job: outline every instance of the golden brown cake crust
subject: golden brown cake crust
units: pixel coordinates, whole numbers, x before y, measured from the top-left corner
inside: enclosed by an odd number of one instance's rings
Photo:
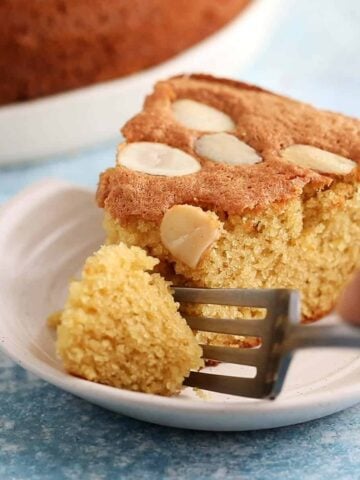
[[[114,219],[124,222],[131,218],[159,221],[167,209],[176,204],[190,204],[215,211],[219,214],[241,214],[250,210],[262,210],[273,204],[286,202],[301,195],[305,188],[320,190],[328,187],[336,180],[337,176],[325,175],[284,162],[279,154],[281,150],[293,144],[311,145],[348,158],[360,164],[360,122],[355,119],[325,111],[320,111],[310,106],[244,83],[202,75],[183,75],[157,84],[153,94],[146,99],[144,110],[126,124],[122,131],[127,142],[147,141],[164,143],[179,148],[197,158],[203,168],[197,173],[175,177],[155,176],[141,173],[118,166],[108,170],[101,175],[97,195],[98,204],[106,209]],[[228,114],[236,124],[235,135],[256,150],[263,160],[259,164],[232,166],[213,162],[200,157],[194,151],[194,142],[203,133],[183,127],[174,118],[171,109],[172,102],[183,97],[207,104]],[[349,182],[360,177],[358,167],[350,175],[338,177]]]
[[[250,0],[198,0],[194,2],[187,0],[106,0],[0,0],[1,27],[0,32],[0,105],[56,93],[127,75],[160,63],[205,38],[223,26],[246,7]]]

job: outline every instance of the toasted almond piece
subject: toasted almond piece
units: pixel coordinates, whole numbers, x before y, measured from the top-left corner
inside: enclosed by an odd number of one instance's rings
[[[195,158],[181,150],[164,144],[149,142],[136,142],[123,145],[119,148],[117,158],[117,163],[132,170],[153,175],[174,176],[179,176],[191,174],[199,171],[202,167]]]
[[[262,161],[262,159],[253,148],[233,135],[226,133],[215,133],[213,134],[206,134],[196,140],[195,145],[195,150],[198,155],[219,163],[224,163],[234,165],[254,164]]]
[[[288,162],[303,167],[315,170],[321,173],[345,175],[351,172],[357,165],[354,161],[344,157],[310,145],[295,144],[284,149],[281,153],[282,158]]]
[[[190,267],[195,268],[206,251],[220,236],[220,223],[214,213],[204,211],[200,208],[189,205],[175,205],[166,212],[162,220],[160,227],[160,234],[162,243],[176,259],[184,263]]]
[[[235,125],[232,119],[225,113],[217,109],[196,101],[188,99],[181,99],[172,103],[172,111],[176,120],[185,127],[196,130],[214,132],[232,131],[235,129]]]

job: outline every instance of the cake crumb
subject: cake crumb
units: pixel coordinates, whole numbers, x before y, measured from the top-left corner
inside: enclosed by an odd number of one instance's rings
[[[210,401],[211,399],[211,397],[209,393],[197,387],[193,387],[193,390],[196,396],[200,398],[202,400],[206,401]]]
[[[62,311],[56,311],[48,316],[47,321],[47,325],[51,328],[55,329],[60,325],[61,321],[61,317]]]

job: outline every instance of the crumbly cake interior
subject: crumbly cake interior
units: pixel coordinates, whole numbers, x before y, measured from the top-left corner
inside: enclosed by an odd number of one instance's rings
[[[198,172],[180,176],[151,175],[124,167],[121,163],[101,175],[97,195],[98,204],[105,209],[105,226],[110,244],[122,241],[129,245],[139,245],[161,261],[157,270],[175,284],[192,286],[261,288],[280,287],[299,289],[302,294],[302,313],[304,321],[317,320],[332,309],[342,288],[356,268],[360,266],[360,201],[359,173],[360,149],[360,121],[333,113],[320,111],[309,106],[242,83],[199,75],[174,78],[158,84],[153,94],[147,98],[143,112],[126,124],[123,131],[127,144],[138,142],[162,143],[178,148],[196,158],[201,167]],[[173,116],[170,105],[178,99],[191,99],[220,110],[233,119],[235,126],[232,135],[252,148],[262,158],[260,163],[231,165],[215,162],[196,153],[196,142],[204,133],[180,124]],[[206,251],[195,268],[190,268],[165,247],[160,234],[160,227],[165,214],[176,204],[200,207],[210,215],[216,215],[222,224],[222,234]],[[299,145],[324,150],[330,167],[332,153],[352,160],[354,167],[349,174],[336,169],[319,170],[315,162],[313,168],[285,161],[282,152],[290,146]],[[252,317],[262,314],[257,310],[205,305],[201,306],[183,306],[184,312],[220,317]],[[256,340],[198,332],[197,339],[203,343],[254,345]]]
[[[360,186],[340,183],[329,189],[313,196],[296,199],[282,206],[278,206],[260,214],[253,213],[243,216],[229,216],[224,222],[224,233],[194,270],[179,262],[175,263],[160,241],[159,230],[156,224],[142,220],[133,220],[122,226],[107,214],[104,223],[109,243],[125,242],[129,245],[139,245],[161,261],[163,275],[177,283],[190,286],[217,287],[265,288],[280,287],[300,289],[302,293],[302,312],[304,320],[313,320],[321,317],[332,309],[342,287],[356,267],[360,267],[360,242],[352,239],[360,239]],[[251,315],[248,308],[238,311],[233,307],[210,306],[194,308],[198,313],[220,317],[232,313],[241,317]]]
[[[115,245],[105,246],[86,260],[81,279],[71,282],[67,301],[63,310],[57,318],[51,317],[50,322],[54,327],[57,323],[57,350],[67,371],[75,375],[97,382],[121,388],[163,395],[171,395],[179,392],[184,378],[191,370],[200,368],[204,363],[201,359],[202,351],[185,321],[178,312],[178,305],[174,302],[169,285],[159,274],[151,273],[158,260],[150,257],[138,247],[127,248],[124,244]]]

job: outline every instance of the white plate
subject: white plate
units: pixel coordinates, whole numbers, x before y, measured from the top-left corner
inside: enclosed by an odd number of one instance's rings
[[[149,93],[157,80],[181,73],[198,72],[206,72],[226,76],[238,74],[245,65],[255,57],[283,13],[285,4],[290,0],[254,0],[251,5],[232,22],[212,36],[168,61],[142,72],[120,79],[29,102],[0,107],[0,164],[30,160],[66,152],[115,138],[124,122],[140,110],[145,95]]]
[[[188,387],[179,397],[169,398],[127,391],[89,382],[72,376],[64,372],[54,353],[54,334],[46,325],[46,316],[60,307],[65,298],[68,281],[80,268],[86,256],[98,248],[103,240],[103,234],[101,228],[102,212],[94,206],[93,193],[56,181],[46,181],[32,187],[13,199],[0,213],[0,255],[1,259],[0,280],[0,342],[5,352],[20,365],[47,381],[82,398],[111,410],[143,420],[169,426],[209,430],[245,430],[284,426],[321,417],[346,408],[360,401],[360,351],[333,349],[325,351],[315,350],[299,353],[295,356],[284,391],[276,401],[253,400],[218,394],[208,394],[208,400],[201,399]],[[230,374],[236,374],[242,367],[224,364],[214,368]]]

